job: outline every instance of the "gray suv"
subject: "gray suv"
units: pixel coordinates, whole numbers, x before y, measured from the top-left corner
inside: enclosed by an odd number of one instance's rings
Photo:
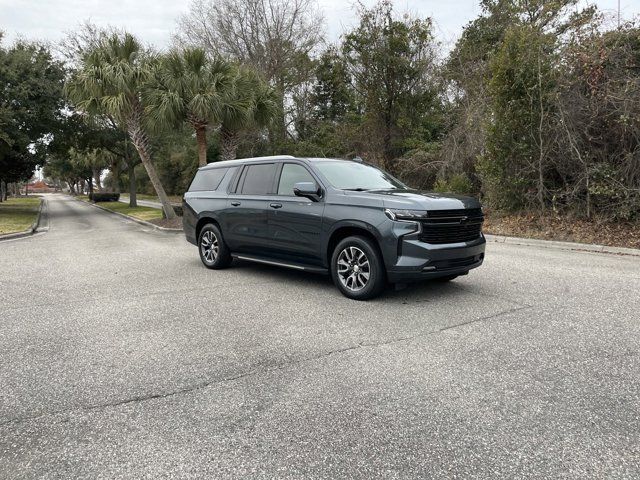
[[[389,282],[399,284],[426,279],[451,280],[482,264],[486,242],[481,230],[484,216],[480,204],[475,198],[423,192],[411,189],[386,172],[362,162],[322,158],[297,158],[289,156],[244,159],[212,163],[198,170],[183,201],[183,223],[187,240],[198,247],[202,262],[209,269],[227,268],[234,258],[318,273],[329,273],[342,293],[349,298],[363,300],[377,296]]]

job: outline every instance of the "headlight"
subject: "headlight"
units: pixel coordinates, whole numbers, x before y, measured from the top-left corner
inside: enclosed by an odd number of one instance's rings
[[[397,209],[385,209],[385,214],[392,220],[418,221],[427,218],[427,211],[421,210]]]

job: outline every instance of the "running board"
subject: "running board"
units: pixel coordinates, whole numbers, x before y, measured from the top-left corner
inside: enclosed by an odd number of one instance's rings
[[[328,270],[324,268],[320,267],[311,266],[289,263],[279,261],[263,259],[264,258],[236,254],[232,254],[232,257],[237,259],[281,267],[289,268],[302,271],[306,271],[316,273],[320,273],[327,274]]]

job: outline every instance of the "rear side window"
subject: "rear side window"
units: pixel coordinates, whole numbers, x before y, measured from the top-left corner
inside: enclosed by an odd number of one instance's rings
[[[239,193],[243,194],[262,195],[271,193],[273,185],[276,168],[276,164],[261,164],[257,165],[250,165],[246,167],[241,180],[241,187]]]
[[[228,168],[215,168],[217,169],[198,170],[190,186],[189,191],[214,191],[217,189],[228,170]]]
[[[288,163],[283,165],[282,171],[280,177],[278,189],[278,195],[283,195],[294,196],[293,188],[296,183],[303,182],[311,182],[316,183],[315,180],[309,172],[302,165]]]

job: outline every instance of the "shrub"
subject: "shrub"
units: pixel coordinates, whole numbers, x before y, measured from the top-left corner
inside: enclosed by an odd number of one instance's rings
[[[473,193],[473,184],[465,174],[455,174],[447,180],[443,179],[438,179],[434,186],[434,191],[442,193],[446,193],[469,194]]]
[[[89,195],[89,199],[94,202],[115,202],[119,201],[120,195],[119,193],[109,192],[95,192]]]

